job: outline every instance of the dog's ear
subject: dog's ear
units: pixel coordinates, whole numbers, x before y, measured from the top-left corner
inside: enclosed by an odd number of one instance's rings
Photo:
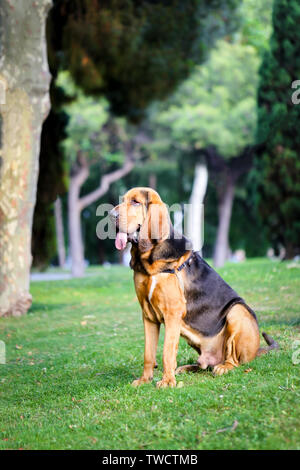
[[[170,221],[169,214],[167,208],[163,202],[159,198],[159,200],[154,199],[154,201],[148,202],[146,209],[146,216],[143,224],[140,230],[139,239],[139,248],[141,252],[145,252],[150,250],[153,246],[153,241],[160,241],[168,238],[170,230]]]

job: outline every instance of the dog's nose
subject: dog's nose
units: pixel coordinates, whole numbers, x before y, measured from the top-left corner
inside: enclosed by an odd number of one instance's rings
[[[119,216],[119,215],[118,211],[114,208],[110,211],[110,215],[113,219],[117,219]]]

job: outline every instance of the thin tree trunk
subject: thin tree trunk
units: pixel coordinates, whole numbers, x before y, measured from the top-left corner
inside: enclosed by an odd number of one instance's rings
[[[229,233],[234,196],[235,186],[240,177],[250,170],[252,165],[254,152],[260,147],[256,146],[246,146],[238,156],[231,158],[228,162],[222,155],[221,156],[213,145],[204,150],[209,169],[213,179],[215,181],[218,198],[218,215],[219,219],[213,260],[215,267],[221,267],[225,262],[229,254]]]
[[[73,277],[82,277],[84,274],[84,250],[81,226],[81,209],[79,201],[80,199],[80,190],[82,185],[87,178],[89,173],[88,167],[84,165],[75,175],[71,175],[68,196],[68,217],[69,237],[69,241],[71,261],[71,269]]]
[[[71,267],[72,277],[83,277],[85,268],[84,263],[84,251],[82,234],[81,227],[81,212],[78,206],[78,199],[75,198],[73,189],[71,187],[73,182],[70,182],[69,199],[68,197],[69,209],[69,223],[70,245]]]
[[[68,209],[69,231],[70,252],[72,265],[72,276],[77,277],[83,277],[85,268],[84,257],[84,247],[81,226],[81,211],[102,197],[108,190],[111,184],[124,176],[130,172],[134,166],[134,161],[131,152],[127,149],[124,165],[120,168],[102,176],[99,187],[90,193],[80,198],[80,190],[83,183],[88,178],[89,170],[86,162],[82,158],[79,168],[77,166],[76,174],[71,175],[68,197]]]
[[[29,5],[27,0],[2,0],[0,7],[0,86],[2,90],[2,103],[0,107],[1,124],[0,153],[0,308],[0,317],[9,315],[18,316],[26,312],[31,305],[32,299],[29,291],[31,259],[31,234],[33,214],[36,197],[41,128],[49,110],[49,89],[50,77],[47,60],[45,30],[46,17],[52,4],[51,0],[37,0]]]
[[[188,239],[191,240],[194,250],[201,252],[203,244],[203,212],[204,208],[203,203],[206,192],[208,179],[208,172],[207,167],[205,163],[198,163],[195,168],[193,187],[189,203],[188,217],[187,234]]]
[[[57,247],[58,259],[60,268],[63,268],[65,264],[66,258],[65,252],[64,235],[63,217],[62,212],[62,206],[61,199],[58,197],[55,202],[54,205],[56,236]]]
[[[134,161],[131,157],[131,154],[127,154],[124,165],[120,168],[102,176],[99,187],[90,193],[82,197],[79,202],[80,210],[82,210],[88,206],[102,197],[108,191],[110,186],[113,182],[117,181],[127,174],[133,169],[134,165]]]
[[[213,262],[215,267],[219,267],[223,266],[228,256],[229,250],[229,232],[234,196],[235,187],[233,179],[228,175],[223,182],[222,192],[220,191],[219,197],[218,208],[218,212],[219,220],[216,239],[214,257]]]

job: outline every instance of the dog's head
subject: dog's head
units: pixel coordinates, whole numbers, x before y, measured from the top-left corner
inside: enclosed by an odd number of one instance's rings
[[[167,208],[156,191],[150,188],[144,187],[130,189],[123,197],[122,202],[111,211],[111,215],[115,221],[117,229],[117,234],[115,244],[117,249],[121,250],[125,248],[128,241],[138,244],[138,247],[141,252],[145,252],[151,249],[153,244],[168,238],[170,231],[170,220]]]

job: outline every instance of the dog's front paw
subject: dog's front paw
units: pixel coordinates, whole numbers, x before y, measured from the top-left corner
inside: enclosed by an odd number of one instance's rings
[[[163,378],[161,381],[157,382],[156,387],[159,388],[165,388],[169,387],[173,388],[176,387],[176,381],[175,377],[165,377],[167,378]]]
[[[137,387],[150,382],[153,379],[149,378],[141,377],[140,378],[133,381],[131,385],[134,387]]]

